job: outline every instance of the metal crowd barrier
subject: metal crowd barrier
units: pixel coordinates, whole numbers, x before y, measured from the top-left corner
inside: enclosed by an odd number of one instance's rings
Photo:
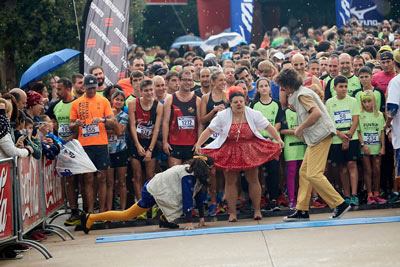
[[[58,176],[56,172],[56,160],[51,161],[44,157],[40,160],[36,160],[31,156],[26,158],[11,158],[0,161],[0,247],[13,243],[29,245],[41,252],[46,259],[52,258],[51,254],[44,245],[32,240],[25,239],[24,236],[29,232],[35,229],[48,231],[55,234],[65,241],[67,240],[58,230],[65,232],[72,240],[74,237],[66,228],[46,222],[48,219],[54,217],[61,208],[66,207],[62,177]]]

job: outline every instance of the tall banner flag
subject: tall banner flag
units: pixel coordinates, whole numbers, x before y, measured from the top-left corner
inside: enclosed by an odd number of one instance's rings
[[[336,0],[335,4],[336,6],[336,23],[338,28],[342,27],[342,26],[348,24],[346,23],[350,18],[350,0]]]
[[[85,29],[81,32],[84,36],[81,39],[81,50],[82,52],[80,69],[81,73],[88,74],[91,67],[97,65],[102,66],[105,76],[104,84],[109,85],[116,83],[122,78],[125,78],[125,73],[128,68],[127,54],[128,44],[127,38],[129,22],[130,0],[120,0],[116,1],[108,0],[89,0],[86,5],[84,20]]]
[[[253,17],[253,0],[230,0],[231,18],[231,31],[239,33],[245,39],[248,44],[251,40],[251,36]]]
[[[344,25],[347,20],[351,17],[355,18],[359,21],[361,25],[372,26],[377,26],[382,20],[382,15],[379,11],[381,6],[383,5],[382,0],[336,0],[336,13],[337,27],[339,28]]]

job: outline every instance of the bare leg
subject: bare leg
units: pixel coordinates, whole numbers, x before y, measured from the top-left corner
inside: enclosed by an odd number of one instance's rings
[[[180,159],[179,159],[172,157],[168,157],[168,165],[169,167],[173,167],[173,166],[182,164],[182,160]]]
[[[372,193],[371,176],[371,165],[370,156],[363,155],[363,170],[365,183],[367,190],[368,194],[370,194]]]
[[[358,187],[358,171],[356,161],[348,161],[347,164],[348,171],[350,176],[351,188],[352,195],[357,195]]]
[[[66,191],[67,199],[69,203],[71,210],[77,209],[78,208],[77,197],[77,187],[75,181],[77,178],[77,176],[72,175],[70,176],[66,176]]]
[[[261,187],[259,182],[258,173],[258,167],[247,170],[245,170],[245,175],[246,179],[249,184],[249,193],[254,209],[254,216],[261,216],[260,206],[261,196]]]
[[[238,194],[237,184],[238,178],[238,173],[236,172],[224,171],[225,181],[225,198],[228,204],[229,211],[230,217],[229,215],[229,220],[237,219],[236,208],[236,201]]]
[[[94,173],[88,173],[84,174],[84,183],[86,200],[87,208],[89,213],[93,213],[94,211],[94,194],[93,185],[94,177]]]
[[[106,176],[106,170],[101,170],[96,176],[98,188],[99,204],[99,212],[103,212],[106,211],[106,197],[107,193]]]
[[[381,157],[379,156],[373,156],[372,159],[372,166],[378,166],[374,168],[373,167],[372,173],[373,171],[373,176],[374,192],[378,192],[379,195],[380,189],[380,176],[381,172],[380,168],[381,164]]]
[[[344,164],[339,164],[340,172],[340,176],[342,184],[344,195],[346,197],[350,198],[351,194],[350,193],[350,185],[349,180],[348,171]]]
[[[143,181],[143,175],[141,163],[140,161],[134,158],[132,158],[133,166],[133,182],[134,192],[137,199],[137,200],[141,199],[141,193]]]
[[[127,193],[126,179],[127,171],[127,167],[118,167],[116,170],[117,180],[118,178],[118,183],[120,191],[120,201],[121,209],[124,210],[126,209]]]
[[[147,162],[145,162],[146,174],[146,176],[144,180],[145,181],[152,179],[154,177],[155,173],[156,159],[154,158],[152,158],[151,161]],[[143,183],[142,187],[144,185]]]
[[[115,169],[113,168],[109,168],[106,172],[106,211],[112,210],[113,197],[114,179],[114,173]]]

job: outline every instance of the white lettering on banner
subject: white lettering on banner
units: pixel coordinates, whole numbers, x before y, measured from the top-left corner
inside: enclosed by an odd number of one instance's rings
[[[114,64],[105,54],[101,48],[99,48],[98,47],[97,52],[102,58],[105,63],[108,64],[108,65],[116,74],[118,71],[118,69]]]
[[[91,21],[89,25],[93,31],[95,31],[103,40],[107,45],[110,45],[111,42],[103,32]]]
[[[127,49],[128,48],[128,44],[127,39],[119,29],[120,28],[114,28],[114,32],[121,40],[125,45]]]
[[[108,78],[106,75],[104,79],[105,84],[109,85],[108,86],[113,84]]]
[[[1,169],[0,183],[1,189],[0,208],[0,233],[2,233],[4,232],[6,228],[7,218],[7,205],[8,199],[4,199],[5,191],[5,186],[7,182],[8,174],[8,169],[5,167],[3,167],[2,171]]]
[[[128,68],[128,65],[126,61],[124,55],[122,58],[121,56],[121,60],[123,64],[124,69],[125,68]]]
[[[106,5],[111,9],[122,22],[125,22],[125,18],[124,16],[112,2],[111,0],[103,0]]]
[[[100,17],[103,17],[104,16],[104,12],[93,2],[92,1],[90,8],[94,10]]]
[[[350,18],[350,4],[348,0],[342,0],[341,3],[342,10],[343,10],[345,14],[344,14],[341,12],[339,12],[340,16],[342,20],[342,24],[344,25],[346,24],[346,20],[348,20],[345,18]]]
[[[84,54],[84,61],[90,66],[92,66],[94,63],[94,61],[90,59],[90,57],[86,54]]]
[[[241,16],[243,24],[245,25],[247,32],[251,32],[252,28],[252,13],[253,7],[252,0],[246,0],[245,2],[241,4],[241,6],[242,16]]]
[[[362,25],[371,26],[375,26],[378,24],[378,20],[374,19],[368,19],[370,20],[365,19],[365,14],[371,11],[376,10],[377,6],[375,5],[366,9],[356,10],[356,7],[352,7],[350,10],[351,14],[355,15],[361,24]]]
[[[30,158],[29,171],[20,176],[21,182],[21,199],[23,207],[26,205],[25,210],[22,211],[22,217],[24,221],[26,216],[29,218],[39,214],[39,183],[35,181],[40,177],[36,177],[37,169],[36,170],[37,165],[33,157]]]
[[[45,204],[47,209],[51,205],[53,205],[59,201],[62,197],[62,190],[61,183],[57,183],[57,179],[61,179],[55,174],[55,165],[53,161],[51,164],[46,164],[46,160],[43,169],[44,180],[45,198]]]

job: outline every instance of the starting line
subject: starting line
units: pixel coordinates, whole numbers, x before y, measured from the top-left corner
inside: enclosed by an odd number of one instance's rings
[[[317,227],[338,226],[351,225],[368,224],[387,223],[400,222],[400,216],[391,216],[387,217],[367,217],[353,218],[334,220],[322,220],[299,222],[288,222],[282,223],[241,226],[210,228],[190,230],[185,231],[183,230],[159,232],[134,234],[130,234],[110,236],[104,236],[96,238],[96,243],[104,243],[128,241],[155,239],[173,237],[192,236],[201,235],[216,234],[259,231],[278,230],[285,229],[308,228]]]

